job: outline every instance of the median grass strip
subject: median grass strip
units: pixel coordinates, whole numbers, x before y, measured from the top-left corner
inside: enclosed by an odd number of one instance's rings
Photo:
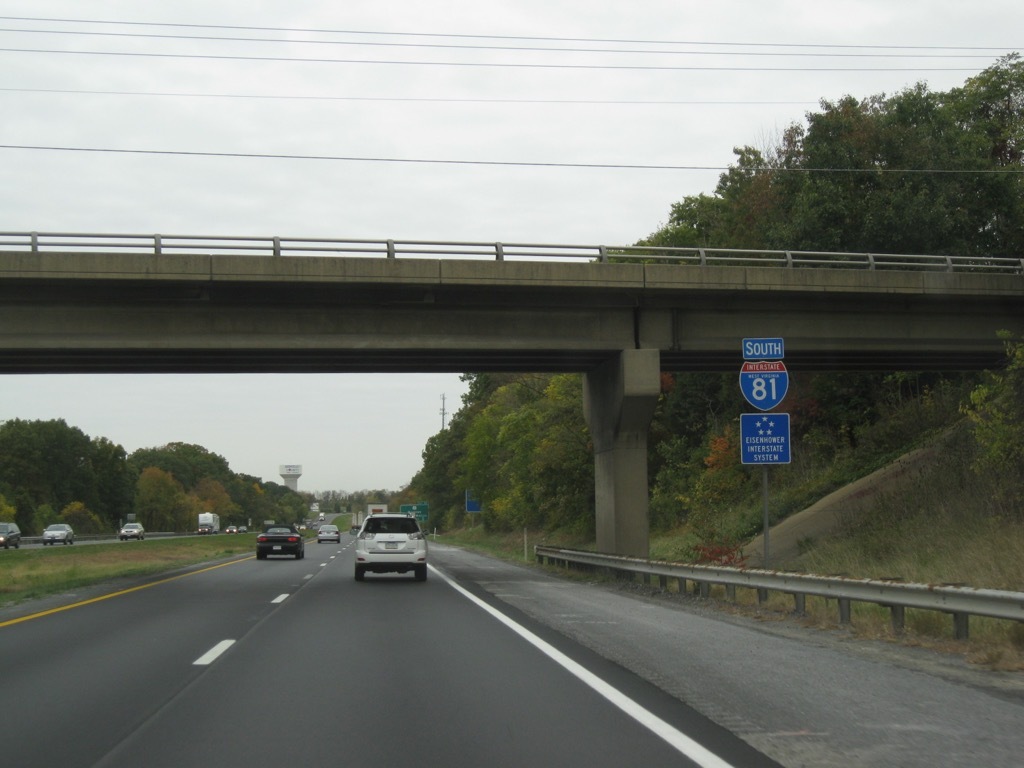
[[[58,548],[6,550],[0,553],[0,605],[9,605],[92,585],[119,578],[157,574],[187,566],[242,554],[255,552],[255,537],[250,535],[233,536],[189,537],[75,546]]]

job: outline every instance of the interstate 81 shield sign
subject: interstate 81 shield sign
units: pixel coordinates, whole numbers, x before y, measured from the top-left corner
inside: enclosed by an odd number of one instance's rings
[[[743,396],[750,405],[762,411],[770,410],[778,405],[787,394],[789,383],[788,372],[783,361],[745,361],[741,368],[739,383]]]

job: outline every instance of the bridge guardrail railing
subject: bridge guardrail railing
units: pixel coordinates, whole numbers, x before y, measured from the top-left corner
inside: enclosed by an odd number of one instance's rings
[[[535,545],[535,558],[540,563],[641,575],[651,579],[657,577],[662,588],[667,588],[668,578],[677,579],[680,593],[687,592],[687,582],[694,582],[696,594],[706,598],[712,585],[725,585],[727,596],[734,600],[736,587],[758,590],[759,600],[763,600],[769,590],[794,596],[794,613],[803,614],[807,595],[837,600],[840,624],[851,623],[851,602],[869,602],[889,608],[894,632],[901,633],[904,628],[906,607],[949,613],[953,619],[954,637],[967,640],[969,633],[969,617],[973,615],[1024,622],[1024,593],[953,585],[918,584],[886,579],[865,579],[718,566],[662,562],[630,557]]]
[[[340,239],[272,236],[221,236],[105,233],[31,232],[0,232],[0,251],[43,253],[80,253],[121,252],[159,255],[170,254],[262,255],[270,257],[325,255],[378,258],[463,258],[502,261],[585,260],[589,262],[640,261],[699,266],[755,266],[759,267],[918,271],[991,272],[1024,275],[1024,258],[939,255],[711,248],[483,242],[381,239]]]

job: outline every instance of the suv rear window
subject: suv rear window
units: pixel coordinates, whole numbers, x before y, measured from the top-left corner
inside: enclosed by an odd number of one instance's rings
[[[365,522],[365,532],[374,534],[385,533],[398,533],[411,534],[418,533],[419,529],[416,521],[410,518],[390,519],[371,518]]]

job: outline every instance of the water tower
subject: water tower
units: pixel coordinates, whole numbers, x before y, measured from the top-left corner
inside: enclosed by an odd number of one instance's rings
[[[297,491],[298,478],[302,475],[302,465],[279,465],[279,473],[287,487],[293,491]]]

